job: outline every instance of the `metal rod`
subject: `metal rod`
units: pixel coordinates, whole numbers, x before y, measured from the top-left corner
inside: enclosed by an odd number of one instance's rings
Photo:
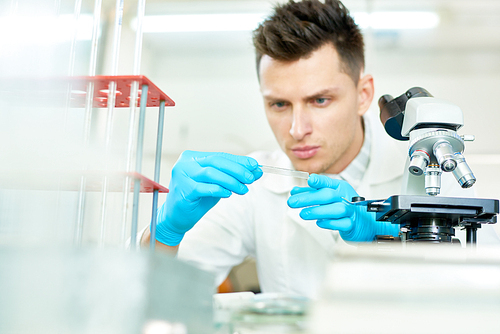
[[[89,76],[94,76],[96,71],[98,43],[102,0],[96,0],[94,4],[93,26],[89,72]],[[87,86],[84,122],[84,137],[83,141],[84,151],[86,154],[89,148],[91,123],[92,115],[93,103],[94,87],[93,82],[90,81]],[[78,198],[77,223],[75,235],[75,243],[80,246],[82,242],[82,237],[85,203],[85,196],[86,180],[84,175],[81,175],[80,185],[78,193]],[[88,163],[85,162],[84,171],[88,169]]]
[[[116,4],[115,13],[115,17],[113,39],[112,62],[111,71],[110,75],[114,76],[117,75],[118,69],[119,55],[121,32],[122,28],[123,12],[123,0],[117,0]],[[106,137],[105,141],[106,153],[108,153],[111,140],[112,136],[112,129],[116,95],[116,89],[117,85],[115,81],[111,81],[108,90],[108,95],[107,104],[108,110],[107,114],[106,131]]]
[[[108,88],[107,111],[105,145],[105,168],[106,172],[109,167],[110,147],[113,131],[113,125],[116,91],[116,81],[111,81]],[[111,74],[113,76],[117,74],[118,66],[120,42],[123,14],[123,0],[117,0],[115,8],[115,17],[113,37],[112,63]],[[104,177],[101,195],[101,209],[100,232],[99,244],[103,247],[105,239],[106,223],[107,200],[108,194],[109,176],[104,176]]]
[[[111,81],[108,88],[109,88],[107,103],[107,112],[106,127],[105,148],[106,152],[108,154],[111,141],[113,129],[114,110],[115,106],[116,88],[116,82]],[[105,158],[108,158],[107,154]]]
[[[78,196],[78,202],[77,219],[76,223],[74,241],[75,245],[80,246],[82,243],[83,227],[84,213],[85,203],[86,195],[85,197],[86,179],[84,176],[81,176],[79,189]]]
[[[155,162],[154,181],[158,183],[159,183],[160,179],[160,173],[162,146],[163,137],[164,119],[165,106],[165,102],[163,99],[160,103],[159,110],[158,124],[157,137],[156,154],[155,158]]]
[[[158,122],[157,140],[155,162],[154,181],[159,183],[160,179],[160,175],[161,157],[163,136],[164,118],[165,101],[163,99],[160,103]],[[156,234],[157,212],[158,206],[158,191],[156,188],[153,193],[152,213],[151,226],[150,249],[154,250],[155,246]]]
[[[76,0],[75,3],[73,18],[73,26],[71,40],[69,60],[68,67],[68,75],[69,77],[73,76],[74,72],[75,57],[76,51],[76,44],[78,28],[78,22],[80,17],[82,2],[82,0]],[[63,132],[61,140],[64,141],[68,140],[67,133],[67,129],[69,129],[68,122],[68,118],[70,111],[70,107],[72,87],[72,83],[68,83],[66,89],[66,96],[64,112],[63,128]],[[61,213],[60,206],[61,208],[61,177],[58,178],[56,213],[56,221],[60,222],[58,221]],[[80,218],[79,216],[83,212],[78,212],[77,221],[77,226],[79,225]],[[58,15],[59,15],[60,3],[59,1],[57,8]],[[78,206],[80,206],[82,198],[79,197],[78,202]],[[76,235],[74,239],[78,239],[82,240],[80,236]],[[79,228],[75,225],[75,229]]]
[[[138,207],[139,203],[140,187],[140,179],[135,179],[134,182],[133,203],[132,217],[131,232],[131,249],[136,249],[136,244],[137,240],[136,240],[138,221]]]
[[[74,27],[72,32],[70,52],[68,70],[68,76],[73,76],[74,74],[74,70],[76,54],[76,50],[78,27],[78,23],[80,19],[80,16],[82,4],[82,0],[76,0],[75,3],[74,13],[73,17],[73,21]]]
[[[106,174],[103,179],[103,183],[101,193],[101,208],[100,227],[99,246],[104,246],[105,237],[106,225],[106,215],[107,197],[109,181],[109,178]]]
[[[143,20],[145,12],[146,2],[145,0],[138,0],[137,15],[137,27],[135,44],[134,51],[134,63],[133,74],[136,75],[140,74],[140,70],[142,50],[143,28]]]
[[[144,84],[143,83],[140,103],[139,123],[138,128],[136,162],[136,166],[135,170],[138,174],[142,172],[142,167],[143,145],[144,140],[145,120],[145,115],[147,103],[148,95],[148,85]]]
[[[126,164],[126,171],[131,172],[133,167],[132,166],[132,159],[134,151],[134,138],[135,130],[137,105],[138,93],[138,84],[137,80],[132,82],[131,92],[129,124],[128,135],[127,151]],[[129,176],[127,176],[124,181],[124,191],[122,219],[122,244],[125,241],[127,233],[127,224],[129,212],[129,195],[131,187],[132,182],[132,178]]]
[[[124,191],[124,193],[122,205],[122,223],[121,240],[121,244],[125,246],[125,242],[127,233],[127,224],[129,203],[129,194],[131,186],[132,177],[128,176],[126,176],[123,187]],[[135,245],[131,247],[134,249]]]
[[[140,75],[141,52],[142,54],[143,21],[146,4],[145,0],[138,0],[137,11],[137,27],[134,51],[134,56],[133,75]],[[129,173],[132,168],[132,162],[133,148],[136,111],[136,104],[138,93],[138,82],[133,82],[131,89],[131,101],[129,125],[129,135],[126,166]],[[123,227],[122,238],[125,239],[126,233],[126,228],[125,230],[128,214],[128,207],[129,191],[131,183],[131,177],[126,177],[124,184],[125,190],[123,204],[122,225]],[[132,249],[135,249],[136,245],[135,240],[136,240],[137,218],[133,218],[136,213],[132,212],[131,243]],[[137,187],[134,187],[134,202],[139,198],[135,194]]]
[[[138,130],[137,141],[136,158],[136,162],[135,171],[140,174],[142,169],[143,145],[144,141],[145,119],[145,115],[147,103],[148,95],[148,85],[144,84],[143,83],[141,93],[140,108]],[[131,245],[134,249],[136,245],[136,240],[138,220],[138,211],[140,188],[140,180],[136,179],[134,183],[134,189],[133,208],[132,215],[131,238]]]
[[[155,249],[156,239],[156,229],[157,219],[158,199],[158,191],[156,188],[153,193],[152,214],[151,224],[150,231],[150,249],[153,250]]]
[[[473,226],[466,228],[466,242],[470,247],[471,248],[475,248],[477,243],[477,228]]]
[[[86,177],[82,174],[80,180],[80,184],[78,194],[78,203],[77,218],[75,236],[75,245],[81,245],[82,241],[83,221],[84,221],[85,199],[86,195],[85,191],[86,187]],[[89,148],[90,137],[90,133],[92,117],[92,109],[93,99],[94,85],[92,81],[87,84],[86,99],[85,108],[84,129],[83,150],[86,155]],[[82,172],[85,172],[88,168],[88,162],[85,162]]]
[[[91,52],[89,72],[89,76],[93,76],[96,75],[97,57],[99,37],[100,20],[101,14],[102,0],[95,0],[94,8],[93,21],[92,41],[91,44]]]
[[[123,8],[124,0],[116,0],[115,12],[114,33],[113,38],[112,61],[112,66],[111,75],[116,75],[118,71],[118,64],[120,44],[123,16]]]
[[[105,165],[104,169],[106,173],[109,167],[110,143],[111,141],[113,124],[116,86],[116,82],[111,81],[108,88],[107,113],[106,125],[105,146]],[[99,245],[102,246],[104,245],[106,225],[107,198],[108,194],[109,176],[105,175],[103,178],[103,183],[101,191],[101,209],[100,226],[100,230]]]

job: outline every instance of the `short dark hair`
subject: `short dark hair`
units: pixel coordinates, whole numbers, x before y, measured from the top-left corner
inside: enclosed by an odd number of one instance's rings
[[[253,33],[253,41],[256,51],[257,71],[259,71],[260,61],[263,55],[267,55],[274,59],[282,61],[294,61],[307,56],[327,43],[332,43],[339,55],[341,63],[341,70],[352,78],[357,85],[360,73],[364,67],[364,48],[363,37],[359,28],[354,21],[346,7],[339,0],[327,0],[323,3],[318,0],[305,0],[298,2],[291,0],[288,3],[276,6],[273,15],[266,19]]]

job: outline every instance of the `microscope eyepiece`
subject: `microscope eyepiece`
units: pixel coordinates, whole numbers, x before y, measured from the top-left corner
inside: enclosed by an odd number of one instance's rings
[[[394,99],[392,95],[387,94],[382,96],[381,96],[378,101],[378,105],[380,110],[382,110],[386,105],[386,104]]]

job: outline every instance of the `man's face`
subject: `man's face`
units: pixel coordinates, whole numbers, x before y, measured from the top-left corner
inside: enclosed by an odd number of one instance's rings
[[[373,79],[369,76],[362,77],[356,86],[350,76],[341,71],[341,66],[337,52],[331,44],[326,44],[306,58],[291,62],[277,61],[266,55],[262,57],[259,71],[261,92],[264,100],[267,119],[281,148],[287,155],[296,169],[313,173],[328,173],[337,174],[347,167],[360,151],[363,141],[363,130],[361,118],[368,108],[373,97]]]

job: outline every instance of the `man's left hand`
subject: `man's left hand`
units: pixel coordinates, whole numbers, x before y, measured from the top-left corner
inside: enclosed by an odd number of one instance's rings
[[[399,225],[388,222],[378,222],[375,218],[375,212],[368,212],[366,206],[352,204],[348,202],[353,197],[359,196],[348,182],[342,180],[332,179],[324,175],[311,174],[308,180],[309,187],[296,187],[292,189],[291,194],[288,200],[288,205],[292,208],[303,208],[300,213],[300,217],[306,220],[317,220],[317,225],[322,228],[334,230],[338,230],[341,236],[345,241],[366,242],[370,242],[374,240],[376,235],[392,235],[397,236],[399,232]]]

